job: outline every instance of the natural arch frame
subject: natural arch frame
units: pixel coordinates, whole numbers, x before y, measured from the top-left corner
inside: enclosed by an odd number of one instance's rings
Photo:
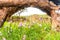
[[[52,22],[52,29],[54,29],[55,30],[58,25],[58,21],[56,20],[57,16],[57,13],[56,15],[55,10],[58,10],[60,8],[57,6],[52,2],[48,0],[0,0],[0,26],[1,28],[6,19],[19,10],[24,9],[26,7],[30,7],[31,6],[41,9],[41,10],[46,12],[49,16],[51,16],[52,20],[51,24]]]

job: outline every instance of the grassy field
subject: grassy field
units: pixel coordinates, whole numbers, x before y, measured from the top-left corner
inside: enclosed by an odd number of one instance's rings
[[[51,30],[51,21],[47,19],[47,20],[46,19],[43,19],[43,20],[41,19],[39,22],[37,21],[37,22],[34,20],[35,22],[33,22],[32,21],[30,22],[30,21],[25,21],[25,22],[7,22],[7,21],[4,24],[2,28],[0,28],[0,40],[60,40],[60,32],[55,32]],[[42,17],[45,18],[45,17]],[[41,20],[42,20],[42,21]]]

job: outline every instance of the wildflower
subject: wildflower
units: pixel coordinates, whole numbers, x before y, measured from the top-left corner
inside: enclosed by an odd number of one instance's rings
[[[20,27],[23,25],[21,21],[19,24],[19,28]]]
[[[3,20],[0,21],[3,22]]]
[[[37,22],[33,21],[33,24]]]
[[[26,39],[26,35],[23,35],[23,39],[21,40],[25,40]]]
[[[41,27],[42,27],[42,24],[36,23]]]
[[[32,27],[30,26],[29,24],[28,28]]]
[[[27,23],[25,22],[23,25],[23,27],[25,27]]]
[[[2,40],[6,40],[5,36],[4,38],[3,36]]]
[[[41,18],[38,19],[41,20],[42,20],[42,16]]]
[[[38,25],[42,27],[42,24],[40,24]]]
[[[12,33],[12,26],[10,30]]]
[[[9,22],[10,23],[12,23],[11,19]]]
[[[2,36],[2,32],[0,30],[0,36]]]

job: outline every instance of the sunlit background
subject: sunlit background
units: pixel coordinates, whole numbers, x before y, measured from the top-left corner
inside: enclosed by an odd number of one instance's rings
[[[28,16],[36,14],[42,15],[43,14],[47,14],[41,10],[37,8],[31,7],[27,7],[29,8],[24,8],[26,9],[22,11],[24,12],[19,11],[13,15],[15,16],[19,16],[18,12],[19,14],[20,12],[20,16]]]

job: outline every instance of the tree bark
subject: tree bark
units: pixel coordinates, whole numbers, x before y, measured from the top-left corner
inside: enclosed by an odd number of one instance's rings
[[[52,24],[52,28],[51,29],[55,31],[56,31],[57,23],[56,19],[57,17],[56,12],[55,14],[55,10],[51,10],[51,16]]]
[[[14,7],[3,7],[1,8],[0,9],[0,27],[2,27],[2,26],[8,17],[9,17],[17,11],[18,11],[19,8],[17,7],[18,8]]]
[[[52,25],[51,29],[55,31],[59,31],[60,33],[60,14],[55,12],[57,10],[51,10],[50,14],[51,12],[51,17],[52,23],[51,21]],[[59,10],[59,9],[58,8],[58,10]]]
[[[0,6],[19,6],[29,3],[27,4],[32,3],[37,1],[39,0],[34,1],[36,0],[0,0]]]
[[[10,7],[15,6],[19,7],[26,4],[27,5],[33,4],[36,5],[45,6],[48,5],[48,0],[0,0],[0,7],[5,7],[3,6],[7,7],[6,6]],[[36,4],[36,3],[37,3],[38,4]]]

